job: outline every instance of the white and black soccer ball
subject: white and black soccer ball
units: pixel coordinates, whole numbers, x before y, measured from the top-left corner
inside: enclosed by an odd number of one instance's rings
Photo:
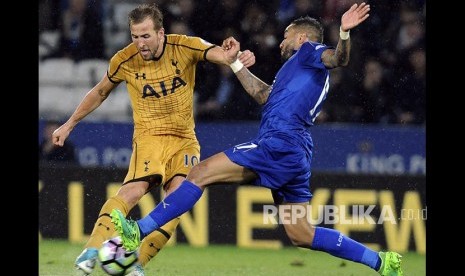
[[[104,241],[101,247],[98,252],[98,259],[102,268],[107,274],[112,275],[124,275],[128,273],[133,270],[137,262],[138,258],[138,251],[127,251],[123,247],[122,241],[120,236],[117,236],[105,241]]]

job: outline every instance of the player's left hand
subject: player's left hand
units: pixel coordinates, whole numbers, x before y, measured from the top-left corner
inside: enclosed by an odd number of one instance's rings
[[[245,67],[249,67],[255,64],[255,57],[254,53],[249,50],[246,50],[242,52],[239,52],[238,58]]]
[[[368,5],[364,2],[359,5],[358,4],[354,4],[342,15],[341,22],[341,27],[342,31],[347,31],[357,26],[368,18],[369,16],[368,12],[370,11],[370,5]]]

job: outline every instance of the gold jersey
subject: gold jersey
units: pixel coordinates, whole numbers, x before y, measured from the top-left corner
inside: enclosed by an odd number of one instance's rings
[[[184,35],[170,34],[165,36],[165,41],[163,45],[163,52],[159,58],[148,61],[143,60],[134,44],[131,44],[119,51],[111,58],[107,75],[111,82],[119,83],[125,80],[132,107],[134,123],[134,138],[147,135],[173,135],[188,138],[195,139],[193,107],[193,94],[194,90],[196,65],[198,61],[206,60],[206,51],[216,46],[198,37],[192,37]]]

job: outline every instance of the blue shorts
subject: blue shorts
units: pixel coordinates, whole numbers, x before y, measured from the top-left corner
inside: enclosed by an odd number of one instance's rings
[[[253,171],[259,175],[258,179],[253,184],[271,189],[274,200],[276,204],[287,203],[300,203],[310,201],[312,195],[310,191],[310,186],[312,147],[311,140],[304,144],[294,141],[288,137],[271,136],[240,144],[224,151],[230,160],[237,164]]]

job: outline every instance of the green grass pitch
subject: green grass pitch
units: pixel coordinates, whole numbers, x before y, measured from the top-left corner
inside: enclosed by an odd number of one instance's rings
[[[207,247],[193,247],[183,244],[165,247],[149,264],[145,269],[146,275],[174,275],[178,276],[189,275],[249,275],[253,276],[260,275],[275,275],[279,276],[286,275],[298,276],[302,275],[335,276],[377,276],[376,272],[363,265],[337,258],[325,253],[289,247],[277,250],[239,248],[234,246],[220,245],[211,245]],[[45,240],[39,241],[39,260],[38,265],[39,275],[56,276],[77,275],[73,266],[75,258],[79,255],[82,249],[83,244],[72,244],[64,240]],[[415,253],[404,253],[403,258],[404,276],[426,276],[426,256]],[[92,275],[99,276],[106,275],[100,267],[96,267]]]

